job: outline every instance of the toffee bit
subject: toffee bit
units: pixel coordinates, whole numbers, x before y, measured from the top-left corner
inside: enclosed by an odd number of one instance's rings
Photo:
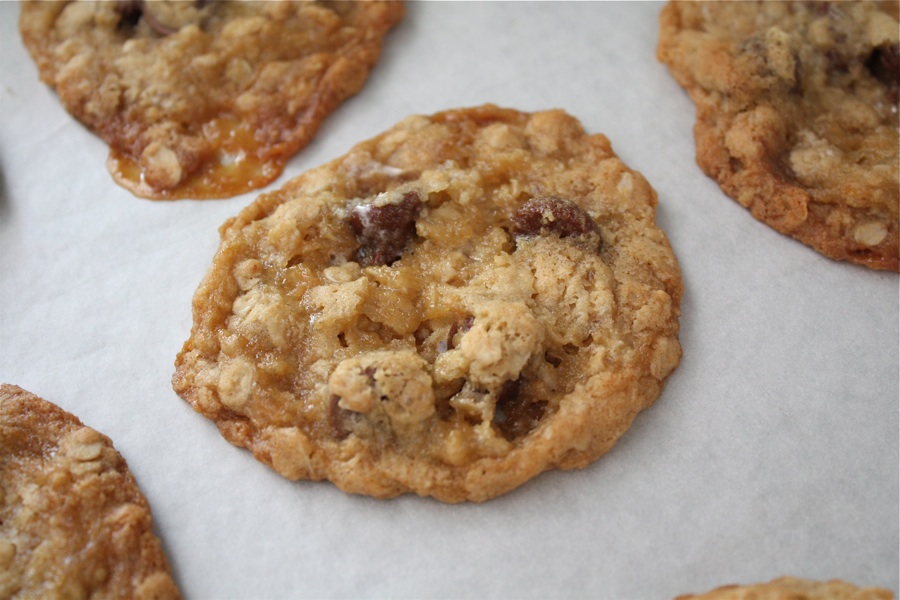
[[[423,205],[418,193],[414,192],[406,192],[399,203],[379,206],[363,205],[351,209],[346,219],[347,223],[355,234],[360,245],[355,254],[354,259],[363,267],[390,265],[401,257],[407,245],[415,236],[416,219]]]

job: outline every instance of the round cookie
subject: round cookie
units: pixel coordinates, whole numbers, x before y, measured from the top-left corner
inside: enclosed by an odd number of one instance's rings
[[[757,219],[832,258],[857,263],[875,269],[900,270],[898,242],[898,210],[900,206],[900,183],[898,177],[898,102],[900,86],[900,56],[898,52],[898,2],[708,2],[672,1],[661,11],[658,56],[696,104],[696,156],[699,166]]]
[[[734,585],[724,586],[703,594],[678,596],[675,600],[893,600],[893,595],[889,590],[869,587],[863,588],[841,580],[833,580],[825,582],[789,577],[783,577],[766,583],[747,585]]]
[[[529,114],[488,105],[408,118],[340,158],[304,174],[259,199],[221,227],[221,246],[194,299],[192,332],[176,362],[174,389],[198,411],[215,422],[225,437],[290,479],[329,479],[345,491],[387,497],[410,491],[449,502],[486,500],[510,490],[549,468],[582,468],[609,450],[638,414],[659,396],[663,382],[679,363],[678,320],[682,286],[678,265],[665,235],[655,224],[656,194],[642,176],[624,166],[603,135],[587,135],[578,121],[560,110]]]
[[[280,174],[287,160],[309,142],[322,122],[343,100],[359,91],[379,56],[384,35],[403,15],[403,2],[251,2],[227,0],[130,0],[82,1],[29,1],[22,4],[19,24],[24,43],[37,64],[42,81],[55,88],[65,109],[110,145],[108,168],[118,183],[139,196],[155,199],[228,197],[267,185]]]
[[[150,509],[127,465],[107,437],[82,424],[74,415],[16,386],[4,384],[0,386],[0,597],[5,598],[133,598],[137,600],[164,600],[181,598],[160,543],[153,531]]]

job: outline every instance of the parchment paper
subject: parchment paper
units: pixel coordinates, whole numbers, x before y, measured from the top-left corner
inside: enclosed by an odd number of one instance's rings
[[[756,222],[695,167],[692,103],[655,57],[660,3],[464,2],[410,3],[405,21],[389,36],[382,58],[363,91],[330,116],[313,143],[293,160],[274,188],[410,115],[490,102],[527,111],[560,106],[580,119],[588,131],[606,134],[625,163],[643,173],[659,193],[659,222],[670,238],[682,267],[685,287],[681,325],[685,358],[655,405],[639,417],[612,452],[583,471],[546,473],[513,493],[481,505],[449,505],[409,496],[386,502],[346,495],[327,483],[290,483],[227,442],[170,389],[174,358],[190,331],[192,296],[218,245],[217,227],[254,199],[255,193],[227,200],[154,202],[136,198],[114,184],[104,167],[108,148],[64,111],[53,92],[42,83],[17,34],[18,2],[1,2],[0,15],[0,381],[15,383],[67,409],[114,440],[151,503],[157,527],[186,598],[668,598],[725,584],[764,581],[786,574],[819,579],[838,578],[898,590],[898,276],[834,262]]]

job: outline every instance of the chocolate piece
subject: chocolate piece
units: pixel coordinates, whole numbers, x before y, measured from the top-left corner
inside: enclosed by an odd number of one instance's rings
[[[531,198],[516,212],[513,218],[514,225],[513,234],[518,235],[554,234],[562,237],[578,236],[597,232],[597,225],[585,211],[572,201],[552,196]]]
[[[531,402],[521,395],[521,378],[513,381],[506,382],[501,389],[497,399],[493,424],[507,440],[511,441],[527,434],[535,428],[544,413],[547,403],[543,401]]]
[[[900,47],[896,44],[875,47],[866,63],[867,67],[874,77],[886,85],[895,88],[900,84]]]
[[[422,207],[422,202],[416,192],[406,192],[399,203],[378,206],[370,205],[360,205],[350,210],[347,221],[361,245],[356,252],[354,258],[361,266],[375,266],[390,265],[401,257],[409,241],[415,237],[415,221]]]

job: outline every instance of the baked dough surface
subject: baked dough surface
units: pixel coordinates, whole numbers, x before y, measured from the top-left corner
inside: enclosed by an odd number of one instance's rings
[[[56,90],[65,109],[110,145],[108,168],[117,182],[139,196],[156,199],[229,197],[265,186],[280,174],[287,160],[310,141],[323,120],[345,99],[359,91],[380,55],[383,37],[403,16],[402,1],[335,2],[171,0],[48,1],[30,0],[21,4],[20,29],[26,46],[37,64],[41,79]]]
[[[894,596],[889,590],[870,587],[863,588],[841,580],[819,581],[790,577],[782,577],[766,583],[746,585],[736,585],[724,586],[703,594],[679,596],[676,600],[892,600]]]
[[[658,55],[696,104],[696,156],[699,166],[757,219],[832,258],[887,270],[899,270],[898,223],[900,204],[900,176],[898,172],[900,61],[898,50],[898,2],[708,2],[678,1],[667,4],[661,13]]]
[[[142,600],[174,600],[181,597],[171,575],[166,556],[153,529],[150,508],[126,464],[109,439],[60,408],[16,386],[0,384],[0,598],[116,598]]]

